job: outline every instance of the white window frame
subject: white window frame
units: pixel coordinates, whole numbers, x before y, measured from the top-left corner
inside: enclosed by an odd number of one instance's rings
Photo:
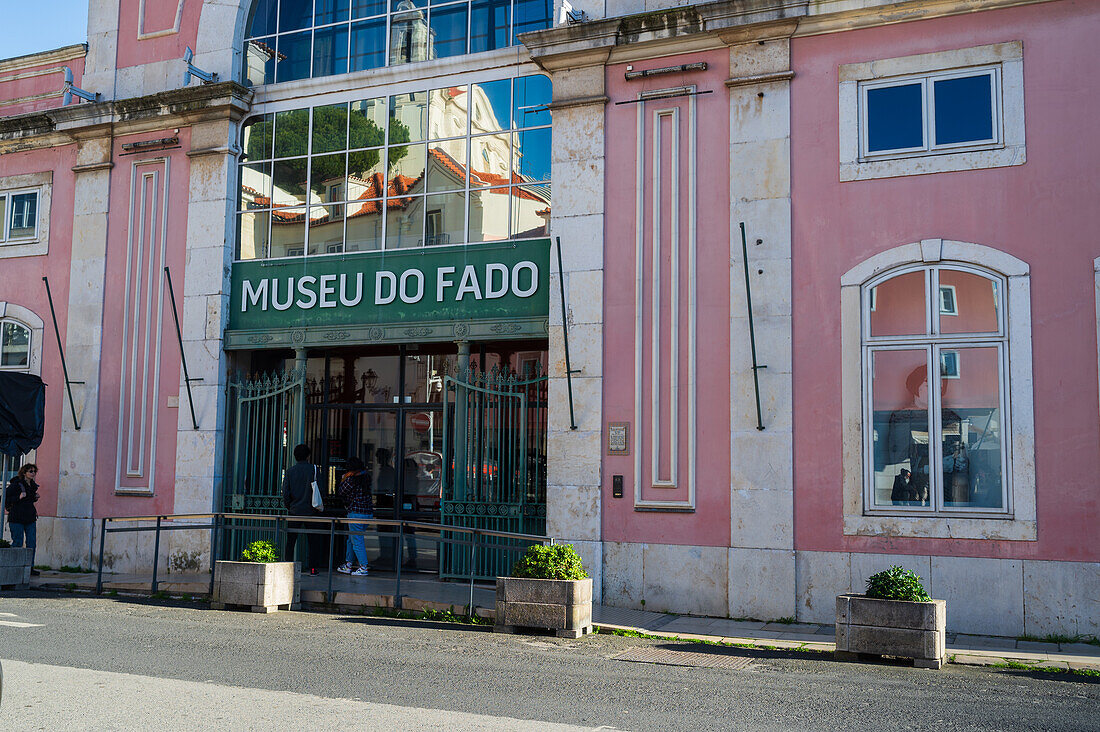
[[[20,372],[27,371],[30,367],[35,345],[34,331],[31,326],[19,320],[9,317],[0,317],[0,338],[2,338],[4,326],[10,323],[17,325],[27,331],[28,340],[27,361],[27,365],[4,365],[2,358],[3,354],[2,352],[3,344],[0,340],[0,371],[9,371]]]
[[[889,269],[863,284],[863,333],[862,337],[863,397],[864,515],[907,515],[963,517],[978,515],[1002,518],[1012,518],[1011,464],[1010,413],[1007,355],[1009,346],[1004,321],[1004,294],[1007,290],[1005,279],[995,272],[963,263],[922,263]],[[945,351],[957,353],[962,348],[996,347],[998,351],[998,404],[1001,440],[1001,503],[997,508],[944,506],[942,479],[938,471],[930,471],[930,506],[876,505],[874,491],[873,355],[878,352],[892,350],[926,350],[926,372],[929,376],[928,411],[930,418],[929,441],[929,466],[943,465],[942,444],[942,414],[940,389],[932,388],[934,374],[939,375],[942,355]],[[998,326],[996,331],[983,333],[937,333],[933,307],[942,310],[940,298],[933,299],[931,295],[951,286],[939,285],[941,270],[970,273],[996,282],[999,300],[997,308]],[[870,317],[871,293],[884,282],[914,272],[923,272],[925,276],[925,335],[871,336]]]
[[[961,379],[961,358],[958,350],[946,349],[940,349],[940,370],[941,378],[952,379]],[[954,368],[953,372],[949,372],[944,369],[948,361],[944,358],[949,355],[953,356]]]
[[[1023,92],[1023,42],[1016,41],[962,49],[841,65],[839,69],[839,102],[840,180],[849,181],[1021,165],[1026,162]],[[938,80],[970,76],[985,72],[993,73],[993,138],[985,141],[935,145],[934,140],[934,95],[931,85]],[[866,92],[871,89],[915,82],[922,84],[924,147],[869,153],[867,147]]]
[[[0,176],[0,201],[3,205],[3,217],[0,221],[0,259],[48,254],[49,222],[53,171],[48,172]],[[28,236],[20,236],[13,239],[10,235],[10,226],[13,213],[12,206],[12,196],[34,192],[37,197],[34,235]]]
[[[1003,146],[1000,71],[1000,64],[926,74],[917,74],[859,83],[860,125],[860,161],[938,154],[968,150],[983,150]],[[940,144],[936,142],[935,114],[936,110],[934,87],[936,82],[953,79],[974,77],[989,76],[991,89],[990,105],[992,120],[992,137],[980,140]],[[923,146],[890,149],[872,152],[869,148],[868,92],[875,90],[904,86],[918,84],[921,88],[921,103]]]
[[[958,304],[956,287],[952,285],[944,285],[940,284],[938,288],[938,306],[940,315],[954,316],[958,316]],[[950,309],[946,307],[944,299],[944,292],[948,290],[951,294],[950,298],[952,307]]]
[[[1000,250],[974,243],[937,239],[927,239],[884,250],[848,270],[841,278],[842,494],[843,528],[844,535],[1030,541],[1037,539],[1035,484],[1034,411],[1032,364],[1030,281],[1029,264]],[[863,343],[866,284],[886,272],[910,265],[942,264],[956,269],[970,266],[999,275],[1005,283],[1000,326],[1009,343],[1001,363],[1005,373],[1005,404],[1011,406],[1011,416],[1005,411],[1006,424],[1011,424],[1009,472],[1005,476],[1010,494],[1011,515],[999,517],[969,512],[958,515],[885,514],[865,512],[864,387]],[[976,340],[968,334],[965,342]]]

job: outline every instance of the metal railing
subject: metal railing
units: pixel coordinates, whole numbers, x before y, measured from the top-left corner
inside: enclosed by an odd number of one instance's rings
[[[440,558],[444,545],[468,547],[470,568],[476,567],[479,551],[500,551],[515,550],[514,545],[495,545],[489,540],[496,539],[554,545],[555,539],[550,537],[502,531],[401,520],[225,513],[205,513],[101,518],[96,594],[102,594],[103,587],[104,552],[107,534],[155,532],[150,593],[158,592],[161,533],[168,531],[210,531],[210,571],[209,594],[213,595],[215,580],[215,565],[224,532],[257,531],[256,522],[271,521],[276,548],[281,552],[288,530],[300,535],[320,535],[328,537],[328,583],[326,599],[331,604],[334,567],[334,547],[336,537],[375,536],[381,541],[392,542],[396,549],[394,601],[395,608],[401,608],[401,590],[402,564],[399,556],[407,532],[428,531],[439,532],[438,537],[416,532],[417,539],[437,542]],[[474,614],[475,572],[470,572],[468,614]],[[375,527],[364,531],[336,527],[354,523]],[[321,528],[304,528],[302,524],[317,524]],[[243,525],[232,524],[234,520],[248,521]],[[108,524],[124,524],[113,528]],[[146,522],[153,525],[132,525]],[[289,522],[297,525],[288,529]]]

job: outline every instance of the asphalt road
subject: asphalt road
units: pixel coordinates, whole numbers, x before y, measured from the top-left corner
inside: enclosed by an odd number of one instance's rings
[[[144,603],[134,600],[30,593],[0,597],[0,654],[5,672],[0,724],[13,729],[261,728],[456,729],[557,729],[605,727],[636,730],[817,729],[1043,729],[1100,730],[1100,680],[952,666],[936,673],[898,666],[834,663],[826,655],[725,649],[676,642],[598,635],[576,640],[494,634],[478,628],[360,616],[286,612],[269,615],[209,610],[199,604]],[[625,662],[612,658],[628,649],[653,646],[751,657],[749,668],[733,670]]]

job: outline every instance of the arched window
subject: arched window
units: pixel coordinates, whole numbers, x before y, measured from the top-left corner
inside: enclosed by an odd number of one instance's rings
[[[491,50],[518,44],[517,34],[550,27],[553,9],[553,0],[455,0],[429,3],[425,0],[255,0],[247,22],[245,34],[245,80],[255,85],[325,76]]]
[[[869,281],[863,288],[862,346],[864,370],[864,417],[866,505],[869,512],[932,514],[961,512],[1005,514],[1008,510],[1007,367],[1008,341],[1004,319],[1005,280],[997,274],[976,267],[946,264],[898,268]]]
[[[0,319],[0,369],[9,370],[28,370],[30,365],[31,343],[31,329],[17,321],[9,319]]]

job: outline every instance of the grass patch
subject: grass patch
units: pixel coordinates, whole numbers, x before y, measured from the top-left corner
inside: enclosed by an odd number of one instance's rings
[[[117,597],[119,594],[117,589],[110,589],[106,594],[110,597]]]
[[[88,568],[78,566],[64,565],[57,570],[64,573],[93,573],[95,570]]]
[[[77,589],[77,585],[74,583],[68,583],[65,585],[65,589],[69,591],[74,591]]]
[[[806,653],[827,653],[827,652],[805,647],[805,644],[797,646],[782,647],[765,644],[744,643],[691,638],[683,638],[679,636],[661,635],[650,634],[630,629],[619,629],[596,626],[595,632],[599,634],[658,640],[670,640],[684,643],[726,647],[732,647],[759,650],[782,651],[790,651]]]
[[[157,592],[152,593],[151,598],[157,600],[163,600],[170,599],[170,596],[168,592],[162,590],[158,590]]]
[[[1036,672],[1048,674],[1071,675],[1100,679],[1100,670],[1092,669],[1063,669],[1043,666],[1041,661],[1030,663],[1008,660],[1003,662],[988,665],[986,668],[1021,671]]]
[[[52,571],[52,567],[48,565],[33,565],[33,569],[39,570]]]
[[[373,608],[373,615],[380,617],[414,620],[420,620],[469,625],[493,625],[493,620],[475,615],[469,615],[454,612],[455,608],[453,606],[448,610],[437,610],[429,609],[419,612],[408,611],[391,608]],[[363,611],[367,612],[368,608],[364,606]]]
[[[796,618],[793,616],[788,616],[777,619],[773,622],[781,624],[785,624],[788,625],[796,623]]]
[[[1038,636],[1027,634],[1015,638],[1020,641],[1055,643],[1059,644],[1082,643],[1100,646],[1100,639],[1095,636],[1083,636],[1081,635],[1073,636],[1058,634],[1050,634],[1043,636]]]

